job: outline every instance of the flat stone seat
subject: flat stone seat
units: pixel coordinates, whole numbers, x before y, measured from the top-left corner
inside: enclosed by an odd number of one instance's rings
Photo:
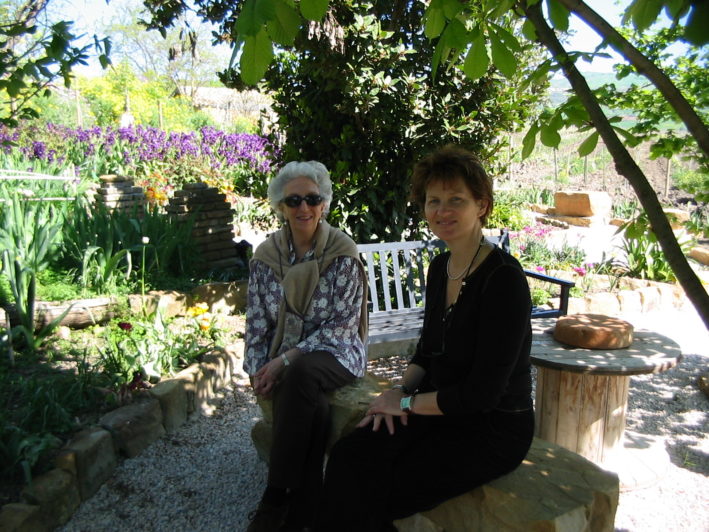
[[[380,394],[391,387],[391,383],[386,379],[367,373],[364,377],[349,385],[343,387],[330,394],[331,421],[327,444],[327,451],[331,449],[332,445],[344,435],[352,431],[358,422],[363,418],[369,403]],[[258,397],[257,401],[264,417],[256,423],[252,429],[251,435],[256,449],[261,459],[268,462],[272,438],[272,400]]]
[[[558,445],[535,438],[526,459],[515,471],[467,493],[449,500],[429,511],[420,513],[395,522],[398,532],[467,532],[471,531],[508,532],[544,531],[548,532],[613,531],[619,493],[618,476],[599,467],[581,456]]]
[[[395,523],[400,532],[430,532],[509,531],[526,532],[535,530],[552,532],[605,531],[612,532],[618,502],[619,486],[618,476],[601,468],[583,457],[558,445],[536,438],[524,462],[513,472],[465,494],[450,500],[429,511],[413,515]],[[351,431],[362,418],[370,401],[382,391],[391,387],[390,381],[368,374],[364,378],[333,393],[330,400],[332,421],[328,442],[328,449],[341,437]],[[271,424],[272,420],[271,400],[258,400],[265,418],[256,423],[252,430],[252,438],[260,458],[268,462],[272,436]]]

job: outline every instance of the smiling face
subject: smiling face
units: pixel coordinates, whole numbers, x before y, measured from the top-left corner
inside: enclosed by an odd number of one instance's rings
[[[487,211],[487,201],[476,199],[461,177],[446,182],[438,180],[432,181],[426,189],[425,200],[425,216],[431,230],[439,238],[446,242],[448,246],[457,242],[469,243],[482,228],[481,218]]]
[[[325,203],[321,202],[319,205],[313,206],[308,205],[306,201],[302,201],[297,207],[289,207],[281,201],[280,206],[280,210],[287,221],[289,225],[294,237],[298,239],[311,239],[317,229],[319,221],[323,214]],[[298,177],[286,183],[283,189],[283,198],[293,195],[298,195],[302,197],[309,195],[320,195],[319,186],[313,181],[306,177]]]

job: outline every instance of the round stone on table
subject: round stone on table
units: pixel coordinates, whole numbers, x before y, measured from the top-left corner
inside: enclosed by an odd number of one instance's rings
[[[553,335],[555,340],[571,346],[592,349],[619,349],[629,347],[633,340],[633,325],[620,319],[599,314],[593,314],[587,313],[562,316],[557,320]]]

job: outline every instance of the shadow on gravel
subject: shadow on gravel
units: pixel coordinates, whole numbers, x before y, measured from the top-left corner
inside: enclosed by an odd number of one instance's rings
[[[701,474],[709,475],[709,456],[701,450],[704,440],[709,437],[709,400],[698,387],[698,377],[707,370],[708,359],[700,355],[685,355],[678,366],[664,373],[635,376],[631,378],[627,416],[626,429],[641,434],[665,437],[667,450],[674,465]]]

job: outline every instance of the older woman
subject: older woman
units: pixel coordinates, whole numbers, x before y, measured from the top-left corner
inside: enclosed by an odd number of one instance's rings
[[[417,350],[404,374],[402,384],[374,399],[358,429],[335,444],[328,462],[323,501],[316,531],[367,532],[394,529],[391,521],[432,508],[450,498],[475,488],[516,468],[525,457],[533,438],[534,418],[532,407],[530,367],[531,328],[530,323],[531,301],[525,274],[516,259],[483,239],[482,228],[493,207],[492,183],[474,155],[458,147],[447,146],[420,161],[414,168],[412,198],[420,205],[432,232],[447,244],[449,251],[433,259],[427,277],[424,324]]]
[[[302,530],[311,524],[322,485],[322,472],[329,412],[326,393],[351,382],[365,373],[367,359],[364,346],[367,320],[364,271],[354,242],[342,232],[328,225],[325,219],[332,197],[332,186],[327,169],[318,161],[287,163],[270,184],[268,191],[271,207],[284,225],[256,249],[250,267],[246,324],[246,348],[244,368],[251,377],[255,395],[273,398],[273,441],[270,456],[268,482],[259,505],[252,518],[248,531]]]

